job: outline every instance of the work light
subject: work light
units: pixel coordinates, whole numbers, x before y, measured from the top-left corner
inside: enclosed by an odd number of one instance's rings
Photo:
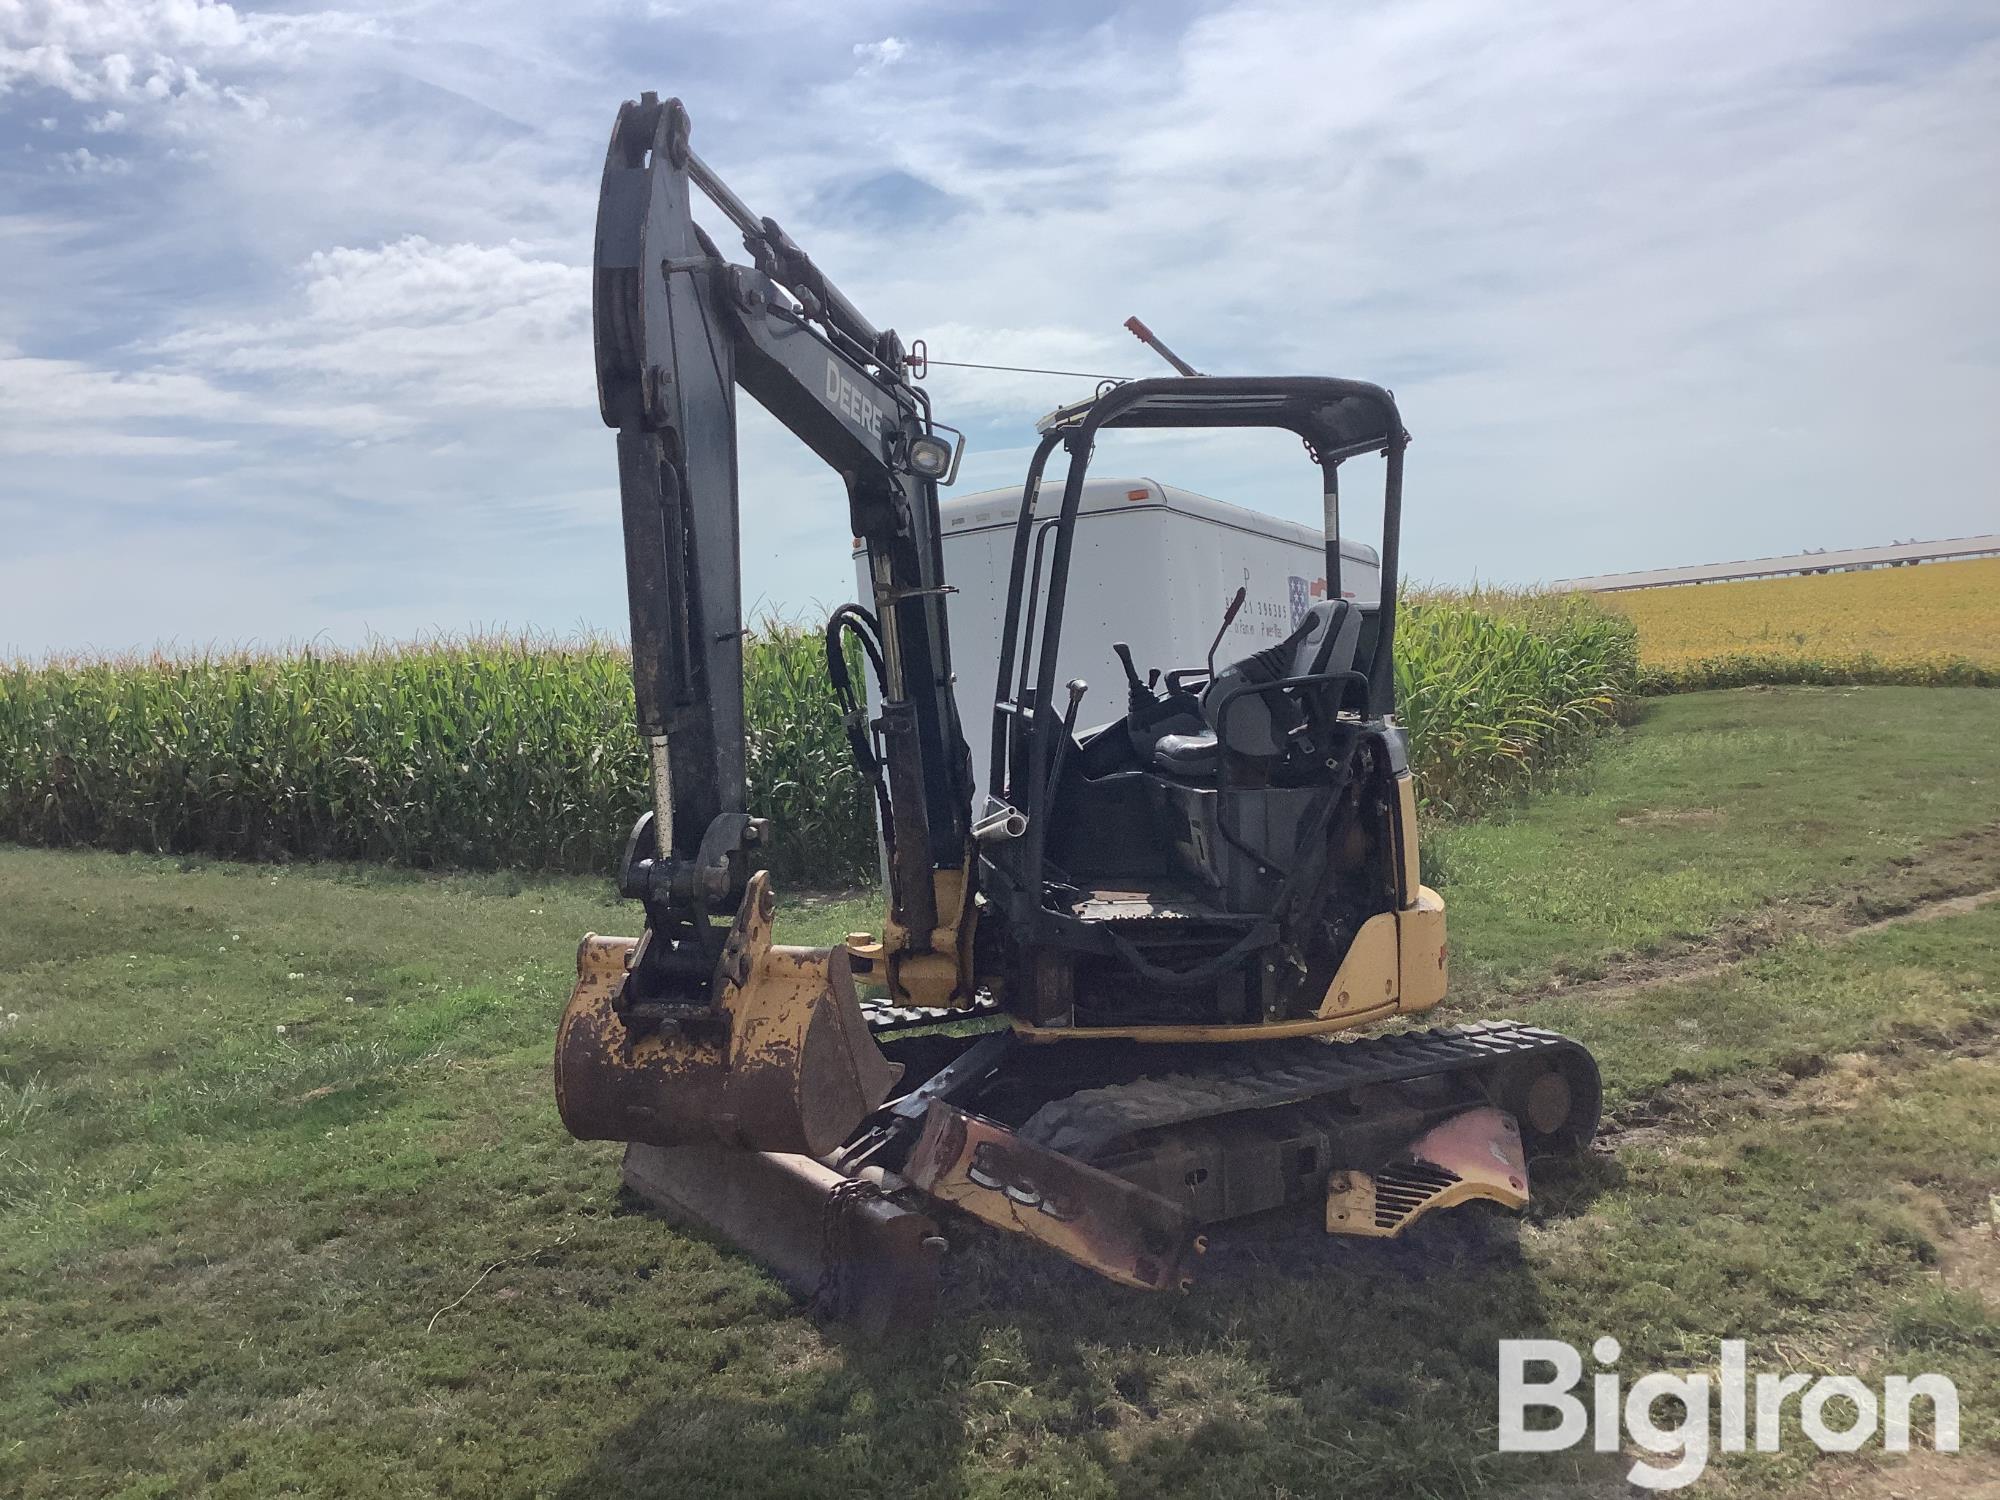
[[[911,470],[923,478],[941,480],[951,471],[954,452],[953,445],[934,435],[925,434],[913,437],[909,442],[908,459]]]

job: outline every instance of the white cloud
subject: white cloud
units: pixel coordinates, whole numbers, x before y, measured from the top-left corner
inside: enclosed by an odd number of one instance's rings
[[[532,255],[523,245],[440,245],[414,235],[376,249],[345,247],[314,254],[302,271],[296,302],[273,318],[196,327],[159,342],[159,355],[233,378],[267,376],[383,401],[406,414],[501,407],[589,409],[595,396],[589,346],[589,273],[583,268]]]
[[[131,162],[127,159],[97,154],[84,147],[77,147],[70,151],[59,153],[53,158],[56,167],[73,175],[123,175],[131,171]]]
[[[84,128],[88,133],[101,134],[114,132],[123,128],[127,122],[127,116],[120,110],[107,110],[101,114],[90,118],[85,123]]]
[[[195,129],[197,121],[240,115],[254,122],[268,114],[268,105],[248,80],[267,71],[300,63],[327,42],[382,35],[384,28],[369,18],[344,12],[246,13],[218,0],[0,0],[0,96],[37,88],[55,91],[83,104],[111,102],[123,107],[96,117],[124,124],[124,110],[145,110],[170,116],[179,130]],[[223,73],[239,74],[239,83],[218,82]]]
[[[1621,9],[1568,0],[1215,4],[1188,21],[1136,3],[1086,22],[868,0],[848,5],[692,0],[642,13],[607,0],[267,13],[187,0],[0,0],[0,94],[104,136],[139,170],[128,192],[44,182],[69,218],[0,216],[0,324],[19,345],[0,368],[0,445],[21,458],[9,537],[32,541],[106,491],[227,509],[218,547],[271,511],[350,518],[308,550],[256,541],[259,568],[289,569],[297,585],[244,600],[239,635],[310,633],[378,584],[396,557],[449,548],[453,579],[412,571],[371,620],[461,616],[618,624],[624,607],[599,566],[616,533],[610,444],[592,412],[587,263],[598,165],[614,104],[649,87],[688,98],[700,151],[758,211],[777,215],[864,310],[947,358],[1138,375],[1160,368],[1118,325],[1136,312],[1203,369],[1335,371],[1393,383],[1416,435],[1407,557],[1420,576],[1521,578],[1984,527],[2000,456],[2000,376],[1986,320],[2000,256],[2000,25],[1966,0],[1887,10],[1850,0],[1776,0],[1753,17],[1695,3]],[[840,488],[745,403],[746,596],[786,605],[850,593]],[[1090,381],[937,368],[929,380],[941,417],[973,429],[966,487],[1017,478],[1034,416]],[[1287,446],[1181,439],[1103,461],[1310,518],[1315,480]],[[923,230],[864,224],[830,187],[904,174],[950,197]]]
[[[910,44],[904,39],[894,36],[888,36],[876,41],[855,44],[852,50],[864,73],[879,71],[894,65],[902,60],[910,52]]]
[[[237,447],[241,429],[263,427],[352,438],[395,429],[400,419],[390,412],[350,402],[296,402],[229,388],[194,370],[161,365],[117,372],[73,360],[37,357],[0,344],[0,454],[100,456],[125,455],[178,456],[213,453]]]

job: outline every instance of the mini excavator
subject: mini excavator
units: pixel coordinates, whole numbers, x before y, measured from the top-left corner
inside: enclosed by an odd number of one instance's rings
[[[1524,1024],[1381,1028],[1437,1004],[1447,989],[1445,909],[1420,879],[1414,787],[1394,702],[1397,553],[1407,432],[1389,391],[1354,379],[1178,375],[1113,383],[1043,419],[1015,524],[991,717],[988,785],[976,787],[954,697],[937,502],[964,448],[921,389],[922,355],[869,322],[774,220],[755,216],[693,150],[684,106],[649,95],[621,107],[606,158],[595,234],[594,339],[602,417],[616,431],[638,727],[651,763],[652,805],[633,827],[617,879],[645,916],[637,939],[586,936],[557,1040],[554,1083],[562,1120],[576,1138],[626,1141],[625,1183],[670,1214],[737,1242],[831,1315],[882,1328],[927,1318],[955,1216],[1024,1236],[1127,1287],[1189,1288],[1211,1224],[1307,1202],[1332,1233],[1393,1237],[1423,1214],[1473,1200],[1524,1207],[1530,1159],[1587,1144],[1601,1108],[1598,1068],[1577,1042]],[[1100,431],[1266,427],[1297,435],[1320,475],[1328,588],[1284,638],[1235,662],[1125,664],[1122,713],[1080,729],[1085,682],[1055,680],[1080,495]],[[887,874],[883,930],[820,949],[776,942],[774,892],[758,858],[771,826],[746,805],[735,389],[740,386],[843,479],[873,598],[833,612],[825,645],[855,764],[877,800]],[[1342,597],[1338,474],[1346,460],[1382,456],[1381,599],[1373,606]],[[727,260],[691,213],[696,189],[741,232],[750,265]],[[873,714],[850,677],[858,661],[876,680]],[[1045,494],[1042,474],[1060,450],[1066,470]],[[1225,634],[1243,594],[1215,601]]]

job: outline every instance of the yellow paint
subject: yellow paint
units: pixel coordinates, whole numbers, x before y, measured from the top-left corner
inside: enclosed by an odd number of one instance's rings
[[[1382,913],[1367,920],[1357,932],[1316,1013],[1318,1019],[1351,1026],[1353,1017],[1396,1009],[1399,981],[1399,913]]]
[[[1980,559],[1853,572],[1626,591],[1600,596],[1603,603],[1627,615],[1638,625],[1641,665],[1670,670],[1713,659],[1746,656],[1835,662],[1868,655],[1880,662],[1920,669],[1958,659],[2000,667],[2000,559]]]
[[[1445,996],[1448,983],[1448,952],[1444,904],[1436,891],[1419,885],[1415,905],[1398,915],[1399,964],[1401,985],[1400,1009],[1405,1012],[1429,1010]]]
[[[1473,1200],[1493,1201],[1509,1211],[1518,1211],[1528,1202],[1528,1194],[1486,1182],[1462,1181],[1445,1188],[1410,1213],[1386,1226],[1378,1225],[1375,1218],[1376,1183],[1373,1177],[1362,1171],[1341,1171],[1330,1174],[1325,1219],[1327,1233],[1361,1237],[1395,1238],[1425,1213],[1451,1208]]]
[[[1192,1262],[1205,1246],[1186,1210],[1146,1190],[1084,1163],[1024,1141],[1004,1127],[934,1100],[928,1108],[922,1133],[903,1171],[910,1183],[936,1201],[970,1214],[998,1230],[1021,1234],[1118,1283],[1141,1289],[1184,1289],[1192,1283]]]
[[[1264,1024],[1203,1026],[1177,1024],[1146,1027],[1096,1027],[1082,1028],[1038,1027],[1017,1017],[1011,1019],[1013,1030],[1026,1041],[1041,1042],[1072,1040],[1125,1039],[1146,1043],[1225,1043],[1265,1041],[1335,1033],[1394,1014],[1397,1008],[1394,1000],[1370,1010],[1331,1020],[1317,1018]]]
[[[578,951],[578,981],[558,1029],[555,1082],[560,1110],[568,1127],[582,1138],[636,1140],[664,1146],[710,1142],[819,1157],[836,1147],[887,1095],[902,1071],[873,1044],[855,994],[846,949],[789,947],[772,943],[773,898],[763,871],[751,879],[711,983],[712,1009],[726,1026],[630,1028],[615,1008],[640,945],[630,940],[588,937]]]
[[[1453,1117],[1409,1143],[1407,1158],[1386,1164],[1374,1173],[1340,1169],[1329,1175],[1325,1224],[1328,1233],[1387,1238],[1396,1236],[1423,1214],[1475,1200],[1491,1201],[1512,1212],[1525,1207],[1529,1199],[1527,1169],[1516,1121],[1497,1109],[1480,1106]],[[1384,1183],[1391,1184],[1388,1201],[1383,1203]]]
[[[933,871],[934,901],[941,923],[929,933],[928,952],[915,953],[911,932],[885,913],[882,939],[878,941],[868,934],[849,934],[845,944],[852,958],[867,968],[882,967],[891,994],[900,1005],[939,1006],[970,1002],[975,989],[969,969],[976,908],[972,905],[971,858],[969,854],[966,863],[959,868]]]

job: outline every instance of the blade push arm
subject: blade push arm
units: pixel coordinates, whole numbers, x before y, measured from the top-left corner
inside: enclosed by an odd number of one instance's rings
[[[763,825],[746,811],[738,470],[734,391],[740,385],[845,481],[852,531],[867,547],[883,656],[882,735],[891,809],[891,916],[910,933],[926,935],[939,923],[932,872],[963,864],[971,788],[951,694],[936,506],[937,452],[926,397],[903,380],[901,341],[866,321],[773,220],[757,218],[689,148],[689,118],[679,102],[649,96],[623,105],[609,145],[600,199],[593,285],[597,375],[603,420],[616,429],[638,724],[652,758],[656,812],[633,835],[624,888],[648,907],[647,989],[698,1002],[720,955],[727,914],[742,894]],[[752,265],[729,263],[692,217],[692,190],[699,189],[742,231]]]

